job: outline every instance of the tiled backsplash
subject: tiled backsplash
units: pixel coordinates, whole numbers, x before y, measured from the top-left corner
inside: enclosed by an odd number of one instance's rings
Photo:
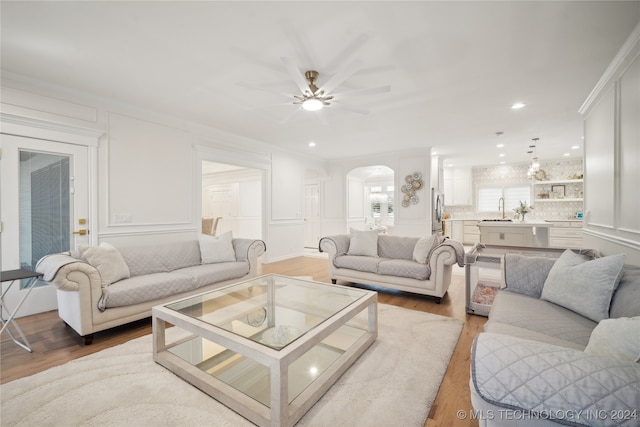
[[[499,218],[500,214],[482,213],[476,212],[476,205],[477,189],[479,185],[493,185],[498,184],[505,185],[530,184],[534,183],[527,179],[528,164],[510,165],[472,168],[473,206],[445,206],[444,212],[449,214],[454,218],[476,219]],[[534,210],[527,215],[527,219],[535,220],[554,219],[567,219],[573,217],[583,209],[583,203],[579,201],[565,201],[561,202],[533,202]],[[583,160],[541,162],[541,169],[546,171],[548,180],[554,181],[570,179],[576,174],[582,174],[583,168]],[[578,184],[565,184],[566,197],[573,197],[577,195],[575,191],[582,191],[582,186]],[[550,189],[546,186],[536,186],[532,191],[532,201],[542,189]],[[508,217],[513,217],[513,212],[507,212]]]

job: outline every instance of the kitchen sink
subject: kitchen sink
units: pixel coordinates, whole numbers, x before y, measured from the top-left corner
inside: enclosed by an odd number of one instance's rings
[[[483,219],[482,222],[513,222],[512,219]]]

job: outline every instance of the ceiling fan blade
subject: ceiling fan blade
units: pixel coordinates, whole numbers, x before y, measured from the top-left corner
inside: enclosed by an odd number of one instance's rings
[[[359,49],[371,38],[368,35],[363,33],[346,46],[335,56],[331,62],[327,64],[325,68],[329,70],[337,69],[339,65],[344,63]]]
[[[387,86],[382,86],[371,88],[360,89],[337,93],[334,93],[333,96],[335,100],[351,97],[365,96],[377,94],[382,93],[390,92],[391,88],[388,84]]]
[[[327,81],[320,89],[326,93],[330,93],[347,79],[360,69],[362,62],[358,60],[355,60],[344,67],[340,70]]]
[[[331,108],[332,107],[343,110],[362,115],[368,115],[370,111],[366,110],[348,106],[339,102],[334,102],[331,104]]]
[[[281,95],[285,97],[290,98],[292,97],[292,95],[287,93],[281,92],[275,90],[271,90],[258,85],[254,85],[249,83],[239,82],[237,82],[236,85],[242,87],[254,90],[258,90],[270,93],[275,94]]]
[[[292,59],[283,57],[281,59],[290,75],[302,93],[309,90],[308,84],[302,73],[298,67]]]

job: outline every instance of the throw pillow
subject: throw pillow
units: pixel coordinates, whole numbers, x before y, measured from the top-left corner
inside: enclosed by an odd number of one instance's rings
[[[349,248],[347,254],[351,255],[372,256],[377,257],[378,253],[377,243],[378,239],[378,230],[363,231],[350,228],[350,239]]]
[[[424,264],[428,263],[429,256],[434,248],[439,244],[439,240],[437,235],[430,235],[432,236],[420,238],[416,243],[413,253],[413,260]]]
[[[200,234],[199,242],[201,254],[201,260],[202,264],[229,262],[235,262],[236,260],[235,251],[232,242],[233,239],[231,230],[217,237],[209,235]]]
[[[79,249],[86,261],[97,269],[101,276],[101,283],[102,287],[106,287],[113,283],[130,277],[130,271],[124,259],[118,250],[108,243],[103,242],[98,246],[81,246]]]
[[[540,299],[545,281],[556,260],[551,258],[533,257],[525,256],[514,254],[506,254],[504,258],[504,277],[507,290]]]
[[[543,287],[541,299],[546,300],[569,309],[596,322],[609,318],[609,308],[613,294],[619,283],[625,258],[624,254],[609,256],[589,261],[582,256],[567,249],[558,259],[551,269]]]
[[[584,351],[590,354],[637,362],[640,362],[640,317],[624,317],[615,319],[606,319],[601,321],[592,332],[587,346]]]

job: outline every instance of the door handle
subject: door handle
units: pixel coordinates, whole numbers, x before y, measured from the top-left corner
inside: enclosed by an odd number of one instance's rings
[[[88,230],[84,229],[80,229],[82,230],[74,231],[73,234],[82,235],[80,236],[85,235],[89,234],[88,233]]]

